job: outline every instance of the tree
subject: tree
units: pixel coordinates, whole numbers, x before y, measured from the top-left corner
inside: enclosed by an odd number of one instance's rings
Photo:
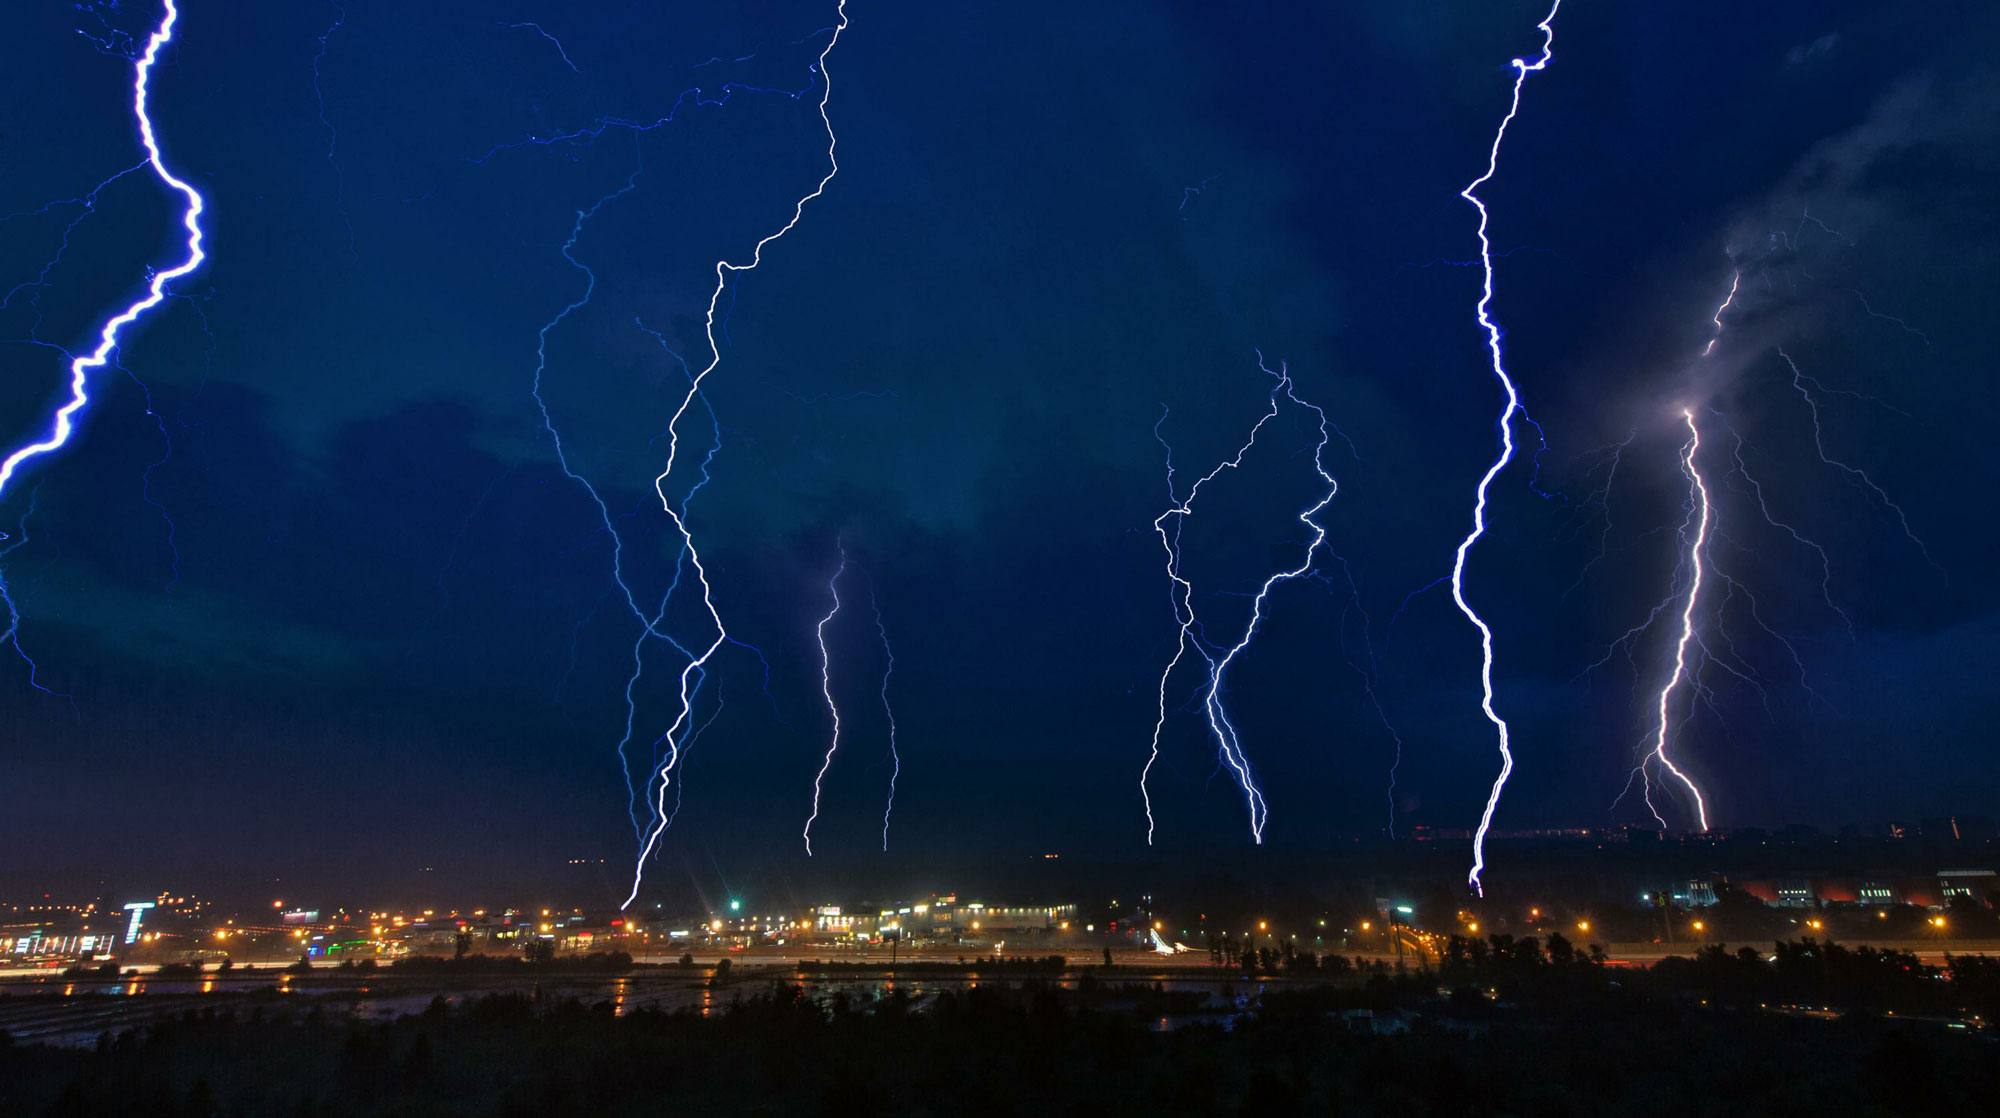
[[[1577,960],[1576,952],[1573,945],[1559,933],[1551,932],[1548,937],[1547,946],[1549,958],[1552,964],[1558,967],[1568,966]]]

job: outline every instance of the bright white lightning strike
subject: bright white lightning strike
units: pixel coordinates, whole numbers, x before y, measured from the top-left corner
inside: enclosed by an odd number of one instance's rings
[[[1450,579],[1454,603],[1480,633],[1482,654],[1481,680],[1483,713],[1497,730],[1501,769],[1492,786],[1473,841],[1473,864],[1467,879],[1474,891],[1481,891],[1480,876],[1484,869],[1483,844],[1513,765],[1508,725],[1494,707],[1493,662],[1493,636],[1490,627],[1470,605],[1463,592],[1463,574],[1469,552],[1486,530],[1485,512],[1490,484],[1511,461],[1515,449],[1511,424],[1520,406],[1518,390],[1504,367],[1500,329],[1489,313],[1494,292],[1494,270],[1488,210],[1475,192],[1496,175],[1500,149],[1508,127],[1518,114],[1522,89],[1528,74],[1542,70],[1552,60],[1553,24],[1561,2],[1556,0],[1538,27],[1544,34],[1543,52],[1532,62],[1518,58],[1512,60],[1515,76],[1509,109],[1495,133],[1486,170],[1459,194],[1478,211],[1478,237],[1483,276],[1481,297],[1477,305],[1477,320],[1486,333],[1492,371],[1503,387],[1506,403],[1497,422],[1503,449],[1477,485],[1472,529],[1457,548]]]
[[[1159,738],[1166,716],[1165,693],[1168,679],[1191,645],[1210,667],[1203,700],[1204,713],[1222,759],[1236,777],[1246,797],[1253,841],[1262,844],[1268,809],[1236,729],[1228,717],[1222,695],[1227,668],[1251,644],[1261,622],[1266,601],[1276,585],[1302,576],[1312,568],[1327,531],[1314,519],[1336,496],[1339,484],[1325,468],[1323,458],[1332,427],[1322,409],[1298,397],[1285,364],[1273,372],[1258,355],[1260,369],[1275,379],[1267,412],[1261,416],[1238,451],[1192,485],[1186,495],[1153,522],[1167,555],[1167,569],[1179,631],[1177,649],[1161,676],[1159,710],[1150,755],[1139,782],[1148,818],[1148,843],[1152,843],[1154,823],[1146,780],[1159,754]],[[1318,440],[1314,448],[1314,470],[1327,486],[1324,495],[1296,515],[1313,535],[1299,566],[1268,575],[1253,597],[1250,614],[1240,638],[1218,657],[1211,657],[1196,634],[1191,582],[1181,574],[1177,534],[1202,486],[1227,470],[1239,468],[1265,424],[1278,414],[1280,395],[1318,417]],[[1165,522],[1176,517],[1175,533],[1170,536]],[[1169,461],[1169,482],[1171,498],[1171,465]]]
[[[832,694],[830,677],[831,661],[826,641],[826,628],[839,612],[842,604],[838,587],[840,578],[846,569],[846,552],[841,548],[839,564],[827,585],[832,601],[830,610],[816,625],[816,637],[822,660],[822,694],[831,717],[831,733],[828,747],[813,783],[813,807],[802,831],[807,855],[812,856],[811,829],[820,811],[822,784],[840,744],[841,718],[838,706]]]
[[[655,820],[636,861],[632,888],[621,908],[630,907],[643,883],[644,868],[666,827],[665,801],[667,786],[680,757],[680,735],[692,720],[691,678],[703,669],[729,637],[713,600],[711,584],[689,528],[665,492],[665,484],[677,462],[679,421],[699,394],[703,379],[720,364],[720,349],[714,334],[718,305],[732,275],[754,270],[761,262],[763,249],[793,229],[800,222],[805,204],[819,197],[840,170],[835,155],[837,141],[827,110],[832,85],[826,62],[848,24],[844,0],[839,1],[834,32],[819,56],[817,67],[823,85],[818,109],[829,140],[829,170],[812,191],[798,200],[792,217],[782,228],[758,241],[747,265],[718,260],[716,267],[717,282],[705,315],[705,337],[711,349],[711,359],[690,381],[688,392],[669,424],[669,452],[665,467],[655,479],[655,489],[667,516],[681,537],[702,590],[702,600],[717,633],[713,641],[681,670],[679,686],[680,709],[663,738],[668,754],[657,770],[658,784]]]
[[[1681,632],[1675,647],[1672,671],[1659,693],[1657,703],[1657,720],[1652,749],[1646,754],[1686,787],[1694,799],[1700,831],[1707,832],[1708,824],[1705,800],[1699,786],[1668,757],[1667,746],[1670,730],[1670,709],[1672,697],[1685,676],[1688,647],[1694,639],[1694,617],[1703,584],[1705,547],[1710,519],[1709,494],[1697,464],[1700,434],[1691,409],[1684,409],[1683,414],[1690,436],[1681,462],[1691,484],[1691,518],[1695,520],[1695,529],[1689,546],[1687,562],[1690,573],[1690,584],[1681,616]],[[1646,800],[1656,819],[1667,826],[1652,803],[1648,778]]]
[[[1732,304],[1740,286],[1741,272],[1733,272],[1731,286],[1725,299],[1719,306],[1712,319],[1716,331],[1702,351],[1703,356],[1711,355],[1723,332],[1722,316]]]
[[[119,332],[164,301],[168,285],[196,270],[205,259],[199,219],[204,209],[204,199],[192,186],[173,175],[165,166],[148,111],[150,72],[162,49],[171,41],[178,13],[173,0],[165,0],[162,19],[135,64],[133,109],[149,164],[161,181],[187,199],[182,223],[187,231],[187,257],[177,266],[153,273],[144,297],[104,323],[97,346],[92,352],[72,359],[70,366],[70,397],[55,413],[47,436],[17,449],[0,462],[0,496],[24,462],[63,447],[72,434],[75,415],[88,405],[88,372],[106,365],[117,346]]]

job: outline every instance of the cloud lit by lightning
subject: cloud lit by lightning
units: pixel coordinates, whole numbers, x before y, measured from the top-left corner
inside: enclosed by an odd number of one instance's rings
[[[1476,317],[1486,336],[1492,371],[1504,391],[1505,404],[1497,422],[1501,443],[1500,453],[1477,484],[1472,529],[1457,548],[1450,579],[1454,603],[1480,633],[1482,658],[1481,675],[1481,710],[1496,730],[1501,764],[1473,839],[1473,861],[1467,883],[1479,892],[1484,863],[1484,842],[1513,765],[1508,723],[1497,713],[1494,703],[1493,664],[1493,634],[1487,622],[1471,607],[1464,594],[1463,575],[1469,553],[1485,532],[1488,492],[1494,479],[1508,466],[1514,455],[1513,419],[1521,409],[1518,389],[1506,370],[1501,347],[1502,330],[1489,313],[1494,293],[1494,269],[1488,210],[1476,191],[1497,174],[1500,149],[1508,127],[1519,112],[1522,89],[1529,74],[1544,69],[1552,59],[1553,23],[1561,3],[1557,0],[1537,27],[1545,35],[1542,51],[1534,61],[1513,58],[1514,80],[1509,108],[1494,135],[1485,171],[1459,193],[1477,210],[1482,282]]]
[[[1684,691],[1695,704],[1715,705],[1699,670],[1712,665],[1758,693],[1770,712],[1769,692],[1756,670],[1739,650],[1728,616],[1734,602],[1750,625],[1783,648],[1805,694],[1824,703],[1807,678],[1805,663],[1796,646],[1767,622],[1752,591],[1725,569],[1712,550],[1717,539],[1748,551],[1724,531],[1718,493],[1700,470],[1701,435],[1693,408],[1683,408],[1680,415],[1690,435],[1680,454],[1680,468],[1690,484],[1686,512],[1676,534],[1683,547],[1669,595],[1652,607],[1645,618],[1619,636],[1589,671],[1601,666],[1621,647],[1627,650],[1662,617],[1677,613],[1679,623],[1667,671],[1651,705],[1650,727],[1625,792],[1639,782],[1649,811],[1662,827],[1670,826],[1653,797],[1653,770],[1685,789],[1693,805],[1696,827],[1704,832],[1712,826],[1706,794],[1667,754],[1679,735],[1674,712]],[[1833,564],[1827,548],[1773,509],[1771,497],[1745,457],[1750,442],[1718,411],[1715,415],[1734,440],[1725,492],[1741,495],[1763,523],[1812,555],[1818,570],[1819,598],[1853,638],[1855,625],[1833,595]],[[1819,420],[1817,382],[1804,375],[1783,348],[1776,353],[1793,373],[1792,387],[1806,401],[1816,454],[1822,463],[1836,468],[1898,518],[1898,523],[1928,561],[1929,553],[1911,530],[1902,510],[1865,471],[1827,455]],[[1733,274],[1729,291],[1710,319],[1715,327],[1700,356],[1711,357],[1722,339],[1724,319],[1740,292],[1741,270]],[[1703,591],[1712,581],[1724,591],[1719,600],[1709,601]],[[1839,236],[1808,213],[1799,230],[1808,222]],[[1796,235],[1781,233],[1772,235],[1789,245]],[[1709,618],[1710,635],[1704,637],[1702,617]]]

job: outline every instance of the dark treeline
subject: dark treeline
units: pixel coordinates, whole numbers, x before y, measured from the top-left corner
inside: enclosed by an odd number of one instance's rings
[[[1534,937],[1491,936],[1484,939],[1450,938],[1435,973],[1447,988],[1474,986],[1489,989],[1497,996],[1526,1004],[1618,989],[1668,1002],[1694,1000],[1697,1004],[1729,1008],[1826,1008],[1862,1014],[1889,1013],[2000,1021],[2000,957],[1950,955],[1943,966],[1927,966],[1913,953],[1869,947],[1850,948],[1809,939],[1777,943],[1770,951],[1712,945],[1691,956],[1667,957],[1649,968],[1610,968],[1599,948],[1580,951],[1561,935],[1550,935],[1545,942]]]
[[[388,1021],[355,1020],[328,1003],[225,998],[175,1019],[103,1036],[91,1049],[0,1044],[0,1114],[339,1118],[378,1115],[612,1116],[669,1113],[825,1115],[1358,1115],[1861,1115],[1990,1113],[2000,1093],[2000,1054],[1990,1033],[1888,1014],[1987,1014],[2000,985],[2000,964],[1963,958],[1929,969],[1910,956],[1795,942],[1770,952],[1713,950],[1647,970],[1615,967],[1560,940],[1495,938],[1452,942],[1437,968],[1368,967],[1305,983],[1234,979],[1215,992],[1118,981],[1116,969],[1087,968],[1068,986],[1027,971],[915,1001],[904,987],[875,997],[812,996],[796,984],[752,985],[713,1015],[644,1011],[614,1017],[610,1005],[517,994],[488,996]],[[1849,1006],[1841,1016],[1804,1015],[1780,1005]]]
[[[891,964],[886,961],[826,960],[809,960],[800,962],[796,969],[800,975],[838,973],[879,973],[892,969],[898,974],[943,974],[988,973],[1060,975],[1070,968],[1067,959],[1061,955],[1039,956],[981,956],[968,959],[962,956],[955,962],[923,960]]]

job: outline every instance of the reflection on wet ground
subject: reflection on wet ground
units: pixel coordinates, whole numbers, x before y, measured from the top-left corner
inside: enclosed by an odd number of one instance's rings
[[[642,969],[619,975],[550,973],[538,976],[475,976],[399,975],[389,970],[367,975],[213,974],[195,978],[47,978],[0,983],[0,1027],[18,1043],[91,1044],[100,1036],[203,1010],[320,1012],[377,1020],[424,1012],[436,998],[453,1005],[491,995],[518,995],[610,1005],[614,1013],[695,1011],[705,1015],[727,1009],[733,1001],[764,994],[776,985],[802,985],[808,996],[825,1003],[843,997],[860,1008],[900,992],[909,1008],[922,1009],[942,991],[1039,981],[1074,991],[1081,982],[1098,984],[1104,1010],[1130,1009],[1136,1000],[1120,997],[1120,986],[1129,983],[1164,992],[1190,995],[1191,1011],[1151,1019],[1151,1028],[1165,1030],[1200,1022],[1229,1025],[1265,986],[1221,977],[1135,973],[1083,979],[969,972],[902,974],[893,972],[827,973],[777,967],[745,970],[717,985],[708,969]]]

